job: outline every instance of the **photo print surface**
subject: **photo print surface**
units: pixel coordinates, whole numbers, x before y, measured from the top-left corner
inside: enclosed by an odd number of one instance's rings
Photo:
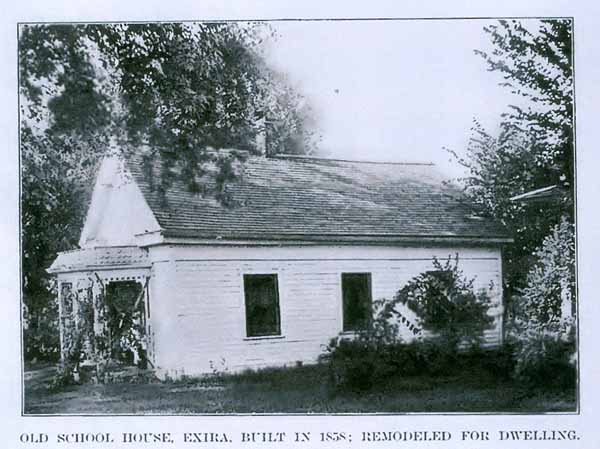
[[[579,411],[575,234],[573,23],[569,18],[220,21],[20,24],[18,53],[21,186],[23,415],[252,414],[575,413]]]

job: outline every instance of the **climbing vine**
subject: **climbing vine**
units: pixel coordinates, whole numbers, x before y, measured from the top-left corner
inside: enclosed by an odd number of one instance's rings
[[[124,303],[116,306],[109,296],[115,285],[107,284],[95,273],[94,276],[80,281],[73,289],[70,283],[62,283],[60,292],[61,310],[61,363],[55,385],[62,384],[75,383],[85,380],[102,383],[111,381],[117,368],[124,365],[131,365],[146,369],[148,362],[147,354],[148,342],[144,309],[140,305],[146,290],[138,283],[128,282],[139,287],[132,307]]]

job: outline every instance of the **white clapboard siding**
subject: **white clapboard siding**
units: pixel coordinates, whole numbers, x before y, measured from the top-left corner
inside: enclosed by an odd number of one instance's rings
[[[167,375],[198,374],[220,371],[236,372],[244,369],[315,362],[331,338],[339,335],[342,329],[342,307],[341,272],[371,272],[373,299],[390,298],[413,277],[424,271],[432,269],[432,257],[446,258],[459,252],[459,265],[467,277],[476,279],[475,288],[487,288],[493,283],[493,296],[498,306],[492,311],[497,318],[495,327],[484,335],[486,345],[499,344],[502,335],[501,276],[500,251],[493,248],[415,248],[358,246],[232,247],[182,246],[163,249],[153,255],[152,279],[150,285],[152,327],[154,331],[155,363]],[[281,325],[281,336],[270,338],[246,338],[243,275],[275,273],[278,277]],[[409,310],[401,310],[406,317],[415,319]],[[412,332],[405,328],[402,334],[411,339]]]

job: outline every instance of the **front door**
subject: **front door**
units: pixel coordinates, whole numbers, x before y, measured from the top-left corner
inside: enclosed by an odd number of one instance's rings
[[[106,302],[107,322],[109,333],[109,345],[111,358],[123,364],[145,368],[147,363],[147,357],[145,340],[146,336],[145,289],[141,282],[130,280],[123,281],[113,281],[108,283],[106,289]]]

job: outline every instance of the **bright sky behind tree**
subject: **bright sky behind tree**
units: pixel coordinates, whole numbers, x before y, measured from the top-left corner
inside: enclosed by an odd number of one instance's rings
[[[491,133],[497,129],[503,112],[517,100],[507,89],[498,85],[502,80],[498,74],[487,71],[485,62],[474,50],[491,51],[490,39],[483,29],[488,20],[395,20],[386,21],[364,20],[358,21],[305,21],[271,22],[279,37],[267,50],[267,58],[274,67],[287,75],[289,79],[308,99],[323,137],[321,146],[323,154],[329,157],[370,160],[403,161],[432,161],[450,176],[462,175],[462,169],[458,164],[449,162],[451,158],[444,146],[462,154],[467,144],[473,119],[477,118]],[[529,20],[534,27],[537,21]]]

